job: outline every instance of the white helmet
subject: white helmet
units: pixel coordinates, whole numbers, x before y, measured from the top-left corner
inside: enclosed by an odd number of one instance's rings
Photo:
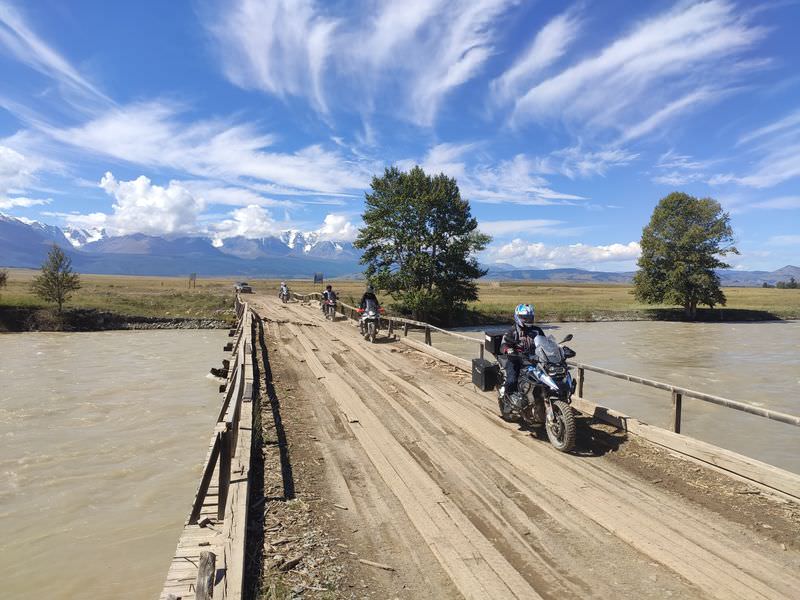
[[[535,310],[533,304],[520,304],[515,308],[514,315],[514,319],[517,326],[523,329],[526,329],[534,324],[535,316]]]

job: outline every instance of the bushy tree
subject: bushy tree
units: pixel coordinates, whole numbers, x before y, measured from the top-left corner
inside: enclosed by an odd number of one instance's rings
[[[790,277],[789,281],[778,281],[775,286],[779,289],[798,289],[798,283],[794,277]]]
[[[447,320],[453,311],[463,309],[465,302],[478,299],[476,279],[486,274],[479,266],[474,254],[484,248],[492,238],[477,231],[477,221],[471,214],[469,202],[462,199],[456,181],[443,174],[432,177],[417,166],[409,172],[402,172],[395,167],[386,169],[383,177],[373,176],[370,192],[366,194],[366,206],[363,218],[364,224],[354,245],[364,251],[361,262],[366,265],[365,276],[376,288],[388,292],[396,301],[400,309],[413,314],[416,319]]]
[[[56,303],[58,308],[58,315],[62,313],[63,304],[67,302],[73,291],[80,289],[80,283],[79,274],[72,271],[71,260],[58,245],[53,244],[46,259],[41,268],[41,273],[34,278],[32,285],[33,292],[46,301]]]
[[[710,198],[698,199],[684,193],[674,192],[661,199],[654,210],[649,224],[644,228],[641,241],[642,253],[638,263],[639,269],[634,278],[635,293],[637,300],[648,303],[674,303],[683,306],[686,318],[695,319],[698,304],[704,304],[713,308],[716,304],[725,305],[726,299],[720,287],[720,279],[715,270],[731,267],[719,258],[730,253],[738,254],[734,241],[729,214],[724,212],[718,202]]]
[[[0,269],[0,288],[6,287],[8,278],[8,274],[7,270],[3,269]]]

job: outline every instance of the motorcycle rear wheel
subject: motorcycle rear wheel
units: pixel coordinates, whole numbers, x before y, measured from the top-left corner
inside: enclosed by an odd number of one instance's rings
[[[572,408],[565,402],[559,400],[552,402],[552,407],[555,419],[553,423],[547,420],[545,426],[547,435],[552,445],[558,450],[562,452],[569,452],[575,447],[576,433],[576,424],[574,414]]]

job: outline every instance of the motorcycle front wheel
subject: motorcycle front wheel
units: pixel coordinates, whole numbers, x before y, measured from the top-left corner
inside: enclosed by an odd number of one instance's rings
[[[368,325],[368,336],[367,336],[370,342],[370,343],[374,343],[376,334],[376,327],[374,323],[370,322]]]
[[[574,448],[576,437],[576,426],[574,414],[572,408],[565,402],[559,400],[552,402],[552,408],[554,415],[554,421],[547,420],[545,426],[547,435],[552,445],[558,450],[562,452],[569,452]]]

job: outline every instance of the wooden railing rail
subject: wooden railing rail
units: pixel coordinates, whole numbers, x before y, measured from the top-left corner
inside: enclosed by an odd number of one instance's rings
[[[583,390],[585,383],[585,371],[591,371],[615,378],[670,392],[672,396],[673,406],[673,429],[676,433],[680,433],[682,406],[682,398],[689,397],[739,411],[796,426],[800,426],[800,417],[760,407],[673,385],[615,371],[587,364],[570,361],[570,364],[578,369],[577,381],[578,395],[583,397]]]
[[[396,326],[401,324],[404,336],[407,336],[410,328],[424,331],[425,337],[425,344],[432,347],[432,332],[436,332],[469,342],[476,343],[479,345],[479,355],[482,359],[484,355],[484,346],[482,340],[476,340],[475,338],[443,329],[425,322],[418,321],[406,318],[389,315],[381,315],[381,321],[387,324],[388,333],[392,335],[397,327]],[[341,301],[337,301],[336,309],[340,314],[353,320],[359,320],[358,310],[357,308]],[[296,299],[303,300],[307,300],[311,298],[321,300],[322,295],[317,292],[306,294],[292,292],[292,296]]]
[[[197,523],[206,500],[214,472],[218,472],[217,514],[219,520],[224,517],[231,476],[231,462],[236,453],[241,405],[244,400],[245,380],[247,367],[246,352],[252,349],[252,343],[248,343],[251,338],[251,320],[248,304],[241,301],[237,295],[235,305],[239,323],[236,330],[240,333],[234,345],[234,361],[230,368],[225,397],[218,415],[213,444],[210,449],[188,522],[191,525]]]
[[[579,397],[584,398],[585,371],[590,371],[623,380],[671,392],[672,406],[672,430],[679,434],[681,430],[683,398],[692,398],[794,426],[800,426],[800,416],[784,413],[673,385],[618,372],[588,364],[569,361],[569,364],[577,368],[577,393]],[[401,317],[389,316],[381,316],[382,321],[388,323],[388,331],[390,335],[394,332],[396,325],[402,325],[404,336],[408,335],[409,327],[425,331],[425,345],[432,346],[431,332],[435,331],[451,337],[479,344],[478,357],[484,358],[484,347],[483,340],[443,329],[427,323]],[[341,314],[354,320],[358,319],[357,308],[342,302],[337,302],[337,308]],[[310,298],[321,299],[322,295],[318,293],[305,294],[293,293],[294,298],[305,300]]]

